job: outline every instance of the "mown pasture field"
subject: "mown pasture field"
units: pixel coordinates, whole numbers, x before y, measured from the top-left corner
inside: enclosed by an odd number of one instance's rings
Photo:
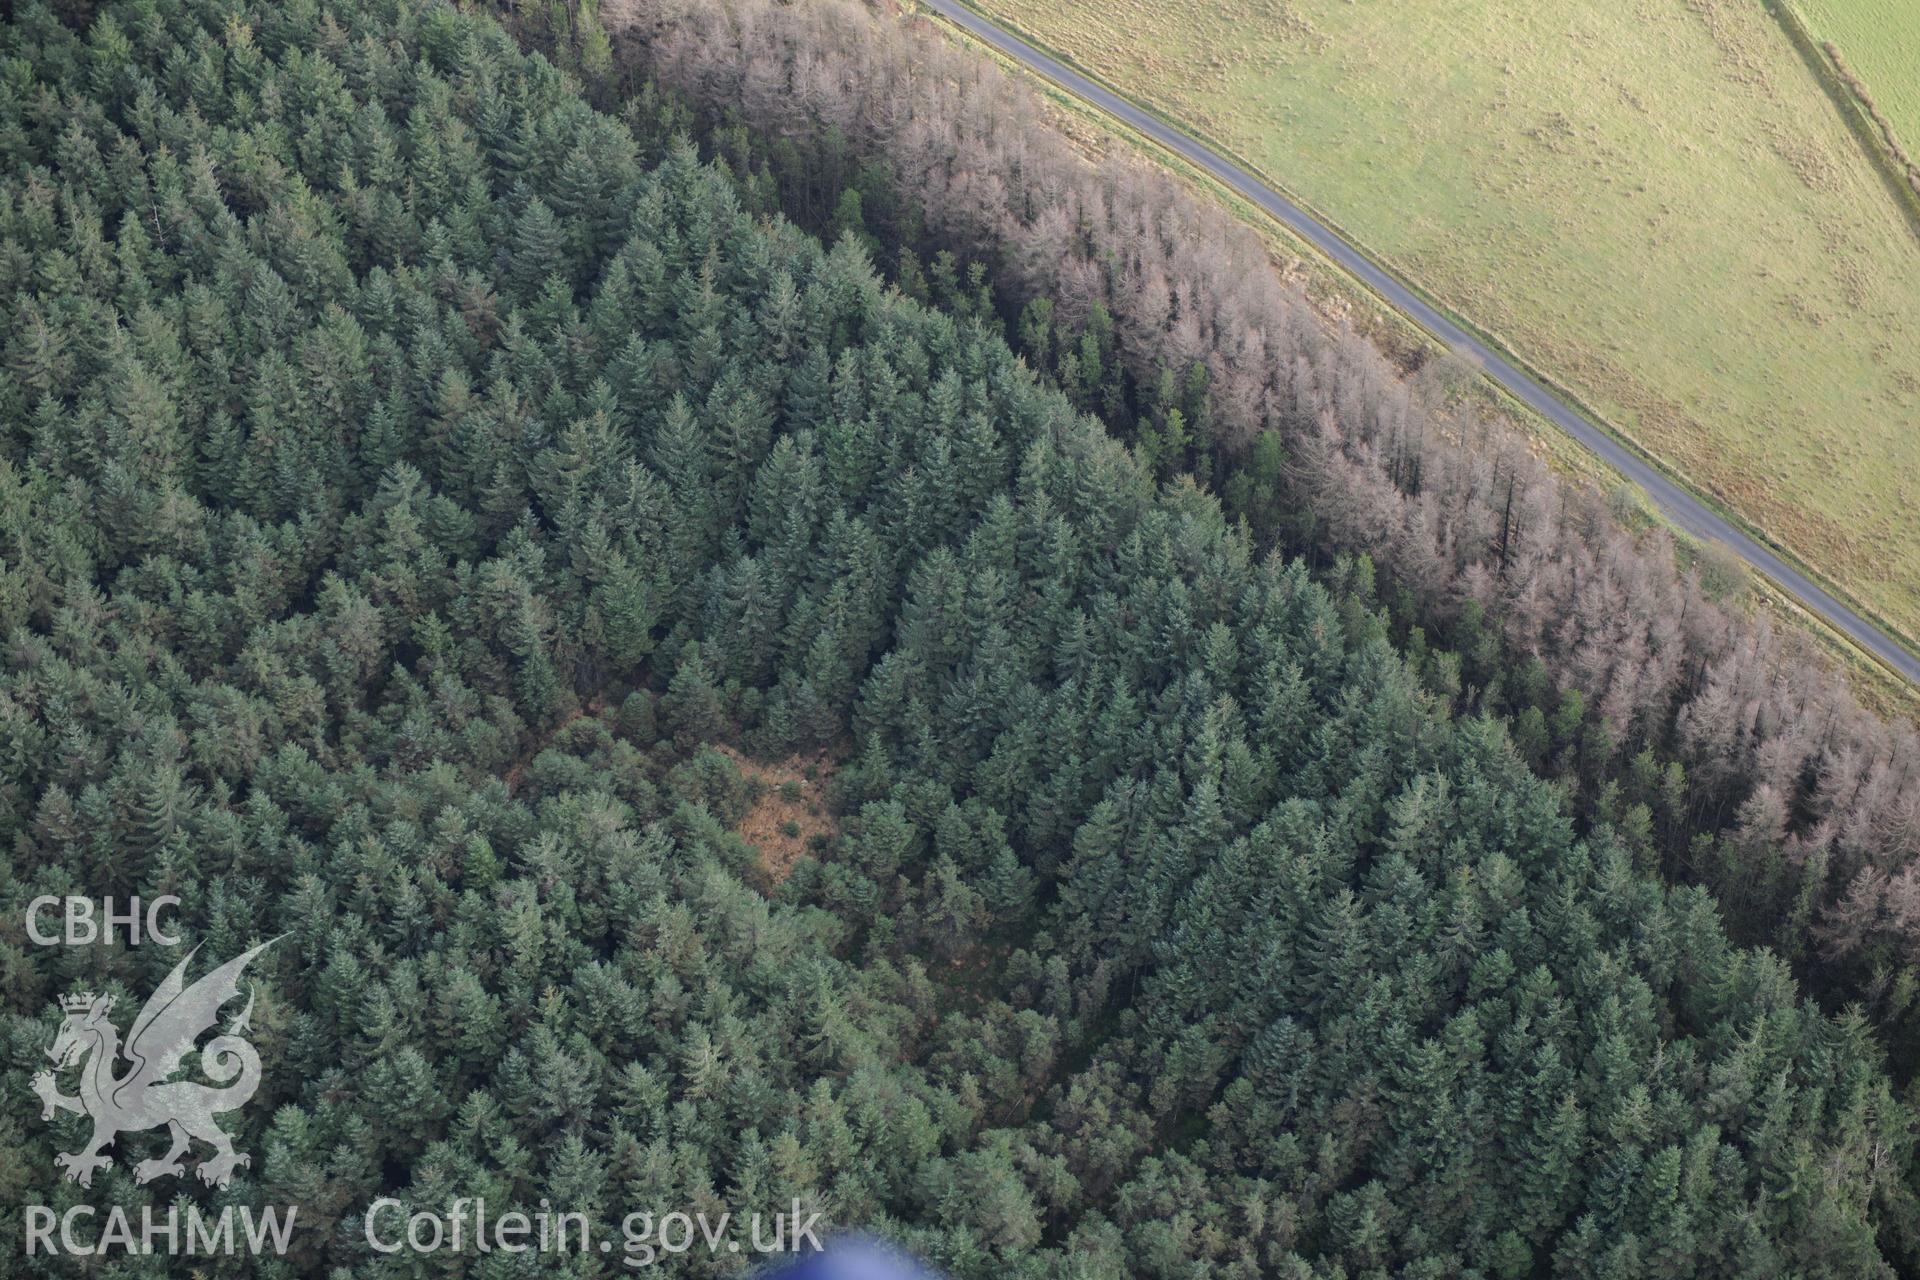
[[[1604,6],[1571,0],[976,0],[979,7],[1243,157],[1461,315],[1574,393],[1629,436],[1912,637],[1920,633],[1920,236],[1816,77],[1765,8],[1738,0],[1626,0]],[[1908,0],[1817,0],[1832,7],[1900,9]],[[1882,77],[1863,50],[1853,65],[1863,77]]]
[[[1896,137],[1909,156],[1920,160],[1920,9],[1909,0],[1791,0],[1792,7],[1816,39],[1833,42],[1852,71],[1865,83],[1875,104],[1893,123]]]

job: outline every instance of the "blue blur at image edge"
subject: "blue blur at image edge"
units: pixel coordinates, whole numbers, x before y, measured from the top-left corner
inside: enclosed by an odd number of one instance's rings
[[[771,1265],[758,1273],[756,1280],[941,1280],[938,1273],[896,1246],[872,1237],[848,1235],[829,1239],[821,1250]]]

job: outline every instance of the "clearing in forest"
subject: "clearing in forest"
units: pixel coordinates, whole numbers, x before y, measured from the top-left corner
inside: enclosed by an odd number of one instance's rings
[[[793,756],[777,762],[754,761],[733,747],[716,744],[713,749],[726,756],[754,785],[756,796],[735,831],[759,851],[761,866],[773,885],[785,880],[797,858],[812,851],[813,837],[830,837],[838,829],[825,801],[825,788],[836,768],[833,758],[825,752]]]

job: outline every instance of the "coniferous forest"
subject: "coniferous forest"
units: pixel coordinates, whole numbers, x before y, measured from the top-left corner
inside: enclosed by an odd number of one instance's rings
[[[1031,249],[930,221],[857,139],[790,137],[700,88],[687,43],[649,79],[585,9],[503,17],[420,0],[33,0],[0,33],[0,415],[0,833],[9,849],[0,889],[0,1205],[298,1205],[285,1256],[96,1258],[89,1274],[373,1277],[625,1274],[620,1254],[387,1255],[361,1231],[369,1203],[557,1205],[614,1221],[630,1209],[803,1210],[896,1239],[952,1277],[1890,1277],[1920,1268],[1908,958],[1890,905],[1844,937],[1860,870],[1897,885],[1911,733],[1845,705],[1826,743],[1873,822],[1842,831],[1830,770],[1773,787],[1751,765],[1780,721],[1749,666],[1670,633],[1646,695],[1583,696],[1576,668],[1622,682],[1628,665],[1460,582],[1530,556],[1534,600],[1555,598],[1549,528],[1605,519],[1500,444],[1513,517],[1468,567],[1417,510],[1370,548],[1333,444],[1284,437],[1275,401],[1239,389],[1197,334],[1155,345],[1095,295],[1040,289]],[[134,1176],[165,1135],[126,1132],[84,1189],[54,1163],[88,1134],[85,1116],[43,1118],[33,1087],[70,991],[111,992],[131,1018],[186,948],[34,945],[22,927],[32,899],[178,896],[180,934],[214,961],[277,937],[248,973],[260,1092],[221,1121],[252,1162],[223,1187]],[[1291,376],[1340,416],[1385,422],[1370,397],[1407,398],[1353,339],[1304,333]],[[0,1215],[7,1274],[73,1274],[74,1259],[28,1257],[22,1216]],[[656,1263],[667,1274],[744,1275],[752,1260],[694,1251]],[[1438,434],[1402,451],[1353,445],[1372,464],[1420,467]],[[1581,546],[1651,557],[1599,522]],[[1402,490],[1442,492],[1439,461]]]

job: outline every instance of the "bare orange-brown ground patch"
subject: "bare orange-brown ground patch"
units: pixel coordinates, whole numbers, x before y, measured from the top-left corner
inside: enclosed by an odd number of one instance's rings
[[[755,761],[731,746],[717,745],[713,748],[728,757],[756,785],[757,797],[735,830],[756,849],[770,882],[777,885],[786,878],[798,858],[809,851],[813,835],[831,836],[838,828],[827,807],[824,791],[838,765],[827,751],[793,756],[776,762]]]

